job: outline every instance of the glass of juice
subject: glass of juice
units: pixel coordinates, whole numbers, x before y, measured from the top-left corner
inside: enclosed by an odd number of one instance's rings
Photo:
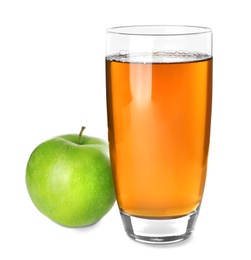
[[[136,26],[115,27],[107,30],[106,55],[106,88],[109,149],[117,201],[122,220],[126,233],[132,238],[138,241],[155,244],[164,244],[182,241],[192,234],[200,209],[206,178],[208,155],[210,139],[210,129],[212,98],[212,30],[206,27],[169,25]]]

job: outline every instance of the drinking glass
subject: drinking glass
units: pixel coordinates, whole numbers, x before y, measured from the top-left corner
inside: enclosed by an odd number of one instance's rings
[[[126,233],[132,238],[138,241],[156,244],[163,244],[181,241],[187,238],[192,234],[198,216],[203,194],[206,177],[210,135],[212,92],[212,31],[208,28],[196,26],[180,26],[153,25],[149,26],[129,26],[112,28],[107,30],[106,55],[106,83],[108,134],[111,164],[118,206]]]

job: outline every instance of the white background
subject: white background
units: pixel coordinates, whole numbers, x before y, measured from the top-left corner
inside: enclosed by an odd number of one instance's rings
[[[178,0],[174,1],[162,0],[129,0],[125,1],[111,0],[100,1],[30,0],[1,0],[0,9],[0,159],[0,259],[54,259],[209,259],[250,259],[250,240],[251,226],[250,201],[251,195],[250,188],[251,158],[250,117],[251,105],[250,98],[251,50],[249,1],[224,1]],[[73,229],[62,227],[54,223],[38,212],[29,198],[25,184],[25,169],[30,153],[40,143],[56,135],[71,133],[78,133],[82,125],[86,126],[85,133],[106,139],[107,131],[105,93],[105,29],[109,27],[136,24],[182,24],[208,26],[212,28],[214,33],[214,84],[212,126],[208,174],[203,203],[195,231],[191,238],[183,243],[167,246],[154,246],[141,244],[126,237],[116,205],[102,220],[95,225],[87,228]]]

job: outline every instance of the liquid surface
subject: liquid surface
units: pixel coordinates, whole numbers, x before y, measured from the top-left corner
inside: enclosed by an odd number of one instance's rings
[[[121,61],[121,55],[108,57],[106,61],[107,85],[107,101],[110,155],[114,177],[117,200],[120,208],[126,213],[137,216],[162,218],[184,215],[192,211],[199,205],[202,198],[206,176],[207,162],[209,143],[212,89],[212,59],[197,59],[189,57],[183,58],[179,56],[171,58],[174,62],[163,62],[168,57],[155,57],[155,63],[149,62],[149,56],[146,61],[140,62],[138,58],[131,59],[124,57]]]
[[[108,56],[108,57],[105,58],[110,61],[128,62],[133,63],[170,63],[198,61],[203,60],[210,59],[210,56],[206,54],[200,53],[182,52],[181,50],[180,52],[174,51],[158,52],[148,53],[147,52],[143,53],[130,53],[130,54],[125,51],[123,53],[123,51],[118,54]]]

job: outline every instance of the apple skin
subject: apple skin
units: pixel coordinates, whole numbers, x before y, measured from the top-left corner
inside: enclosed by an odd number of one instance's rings
[[[115,196],[107,143],[103,140],[95,137],[82,136],[77,144],[78,135],[72,134],[55,137],[46,141],[37,146],[30,156],[26,169],[26,186],[31,199],[39,211],[58,224],[69,227],[78,227],[90,225],[100,220],[112,207],[115,201]]]

